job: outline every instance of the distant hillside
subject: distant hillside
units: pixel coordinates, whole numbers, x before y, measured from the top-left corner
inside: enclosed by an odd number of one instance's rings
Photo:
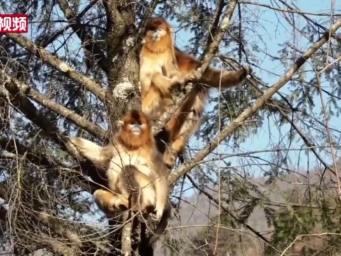
[[[323,170],[312,170],[309,172],[303,169],[296,173],[286,174],[277,177],[273,183],[266,184],[266,178],[254,178],[247,180],[242,180],[242,182],[249,183],[248,187],[254,186],[259,191],[263,194],[263,203],[265,198],[269,200],[261,206],[255,207],[246,223],[270,241],[274,230],[273,223],[268,227],[266,216],[264,212],[264,206],[276,212],[287,208],[286,205],[290,205],[294,208],[298,205],[306,204],[309,195],[314,198],[310,201],[319,202],[318,199],[321,195],[329,202],[333,202],[336,197],[336,190],[337,188],[336,177],[327,170],[324,174],[322,181]],[[173,219],[170,223],[168,237],[177,241],[182,240],[179,246],[176,246],[176,253],[172,254],[160,249],[160,241],[155,255],[213,255],[217,228],[211,225],[217,223],[216,218],[218,214],[217,208],[215,203],[208,199],[206,195],[196,192],[191,198],[183,198],[179,212]],[[229,255],[233,256],[246,255],[264,255],[264,242],[253,234],[248,229],[242,228],[224,226],[220,228],[218,243],[219,255]],[[305,238],[300,242],[296,242],[288,252],[291,251],[288,255],[307,255],[298,253],[303,247],[317,250],[323,247],[323,238],[315,236],[312,238]],[[217,186],[212,186],[205,191],[217,200]],[[322,231],[321,225],[317,223],[314,227],[314,232],[318,233]],[[222,198],[229,198],[229,193],[223,187]],[[246,203],[242,203],[238,202],[233,205],[234,210],[239,208]],[[256,198],[260,198],[256,193],[250,189],[250,196]],[[339,255],[338,254],[324,254],[322,255]],[[314,214],[320,214],[317,209]],[[340,160],[337,166],[341,166]],[[162,243],[166,244],[165,239]]]

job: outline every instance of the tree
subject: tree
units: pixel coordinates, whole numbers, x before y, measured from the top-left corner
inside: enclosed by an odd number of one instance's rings
[[[105,176],[88,160],[76,161],[75,154],[65,146],[66,136],[80,136],[105,146],[116,129],[115,124],[129,109],[140,108],[139,75],[139,58],[140,42],[145,26],[152,16],[161,15],[191,35],[184,50],[202,59],[201,72],[211,64],[222,64],[224,68],[235,69],[243,62],[253,66],[254,72],[244,85],[212,96],[196,140],[201,143],[200,150],[193,149],[194,140],[189,142],[190,147],[169,176],[169,184],[174,186],[173,201],[182,201],[185,181],[207,198],[219,209],[212,221],[216,233],[210,234],[211,254],[227,253],[229,249],[218,240],[218,236],[230,237],[231,233],[218,231],[222,225],[249,231],[261,242],[264,255],[285,253],[300,236],[312,233],[316,225],[322,225],[324,231],[336,234],[340,231],[334,228],[339,222],[337,215],[338,207],[332,208],[341,194],[336,159],[340,131],[332,125],[331,117],[339,115],[340,83],[340,36],[337,32],[341,24],[332,1],[330,12],[314,12],[302,11],[296,5],[277,0],[268,4],[233,0],[174,1],[170,0],[135,1],[125,0],[82,1],[64,0],[31,1],[1,0],[1,13],[29,14],[29,33],[25,35],[12,33],[1,34],[0,60],[0,116],[1,178],[0,197],[5,201],[0,210],[4,250],[21,256],[41,250],[56,255],[116,255],[137,252],[141,234],[138,222],[122,221],[122,216],[109,221],[94,207],[91,194],[100,186],[106,186]],[[311,158],[335,179],[337,192],[331,200],[324,196],[312,198],[312,193],[303,194],[305,200],[296,202],[297,211],[292,210],[287,202],[299,197],[288,197],[284,203],[275,207],[272,199],[249,179],[249,167],[263,172],[268,188],[286,175],[296,171],[290,161],[305,162],[308,171]],[[272,43],[260,32],[264,23],[261,17],[256,15],[258,10],[274,12],[285,29],[294,31],[291,37],[284,39],[276,46],[277,56],[267,53],[261,45],[270,47]],[[263,150],[257,150],[251,145],[246,151],[241,149],[253,134],[260,134],[268,122],[273,126],[268,132],[277,130],[276,143]],[[269,224],[275,227],[272,236],[265,236],[247,222],[256,208],[261,208]],[[270,87],[269,80],[262,81],[262,61],[265,57],[282,69],[279,75],[268,69],[266,73],[277,76]],[[173,107],[154,124],[154,131],[156,135],[174,112]],[[188,84],[185,91],[174,95],[175,101],[179,103],[196,84]],[[179,239],[171,242],[174,247],[167,252],[180,252],[183,246]],[[286,218],[289,211],[299,218],[307,217],[301,222]],[[234,166],[232,157],[239,157],[244,166]],[[330,235],[327,245],[338,241],[337,235]],[[292,153],[302,151],[307,155],[303,160]],[[228,151],[221,153],[222,145],[229,146]],[[332,217],[316,218],[322,213]],[[307,189],[310,193],[314,185],[308,184]],[[318,210],[304,210],[307,205]],[[326,176],[322,176],[319,181],[325,181]],[[291,229],[297,223],[302,226]],[[229,192],[225,198],[224,190]]]

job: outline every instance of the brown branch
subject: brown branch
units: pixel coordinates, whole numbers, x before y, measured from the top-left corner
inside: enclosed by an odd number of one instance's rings
[[[72,26],[70,25],[66,25],[66,26],[59,30],[49,37],[44,37],[44,38],[40,40],[36,40],[36,42],[35,42],[38,47],[45,48],[50,44],[53,42],[67,30]]]
[[[49,248],[58,255],[69,256],[74,256],[75,254],[75,250],[69,246],[68,246],[64,243],[61,242],[54,238],[48,237],[44,237],[44,242],[48,247]]]
[[[223,0],[218,0],[216,4],[216,10],[213,19],[212,24],[211,22],[208,35],[208,39],[206,45],[208,45],[212,43],[213,37],[216,34],[218,27],[219,20],[221,16],[223,9],[225,5],[225,1]]]
[[[0,196],[7,204],[8,200],[7,187],[5,185],[1,184],[0,185]]]
[[[107,240],[95,241],[103,236],[96,235],[96,231],[92,228],[88,226],[82,225],[82,228],[92,231],[85,234],[91,234],[89,238],[85,237],[85,239],[77,233],[69,228],[70,224],[68,221],[55,218],[45,212],[41,212],[36,212],[37,219],[44,225],[49,228],[52,232],[60,237],[67,238],[73,245],[78,247],[83,253],[93,253],[97,252],[96,256],[97,255],[105,255],[109,252],[109,248],[104,245],[110,242]],[[52,247],[49,240],[48,242],[52,249],[59,253],[63,253],[68,256],[74,255],[74,250],[68,250],[72,248],[60,246],[63,244],[57,240],[53,239],[51,242],[56,243],[56,247]],[[0,220],[7,222],[8,211],[2,206],[0,206]],[[72,227],[76,226],[73,223]],[[47,237],[44,238],[48,239]]]
[[[12,138],[7,138],[3,136],[0,136],[0,147],[5,150],[9,153],[15,155],[11,158],[16,157],[24,156],[28,161],[36,165],[44,168],[53,169],[68,169],[70,173],[78,173],[77,179],[80,181],[78,185],[88,192],[93,193],[96,189],[100,188],[100,186],[88,180],[83,176],[81,175],[82,171],[77,168],[70,169],[59,161],[55,159],[49,159],[47,155],[41,152],[37,152],[23,145],[18,139]],[[0,196],[6,200],[3,196],[2,190],[0,185]]]
[[[9,152],[14,154],[25,155],[26,158],[31,162],[37,165],[45,167],[49,167],[53,168],[57,165],[52,164],[50,160],[48,158],[44,153],[41,153],[37,154],[36,152],[32,152],[32,150],[29,150],[26,146],[22,145],[20,141],[17,139],[9,139],[3,136],[0,136],[0,147]]]
[[[19,34],[8,33],[6,36],[13,40],[22,47],[52,67],[63,73],[66,76],[70,78],[76,82],[84,86],[96,96],[104,102],[106,99],[106,95],[105,90],[101,88],[99,84],[90,79],[86,76],[76,71],[64,62],[58,58],[49,53],[45,50],[32,43],[29,39]]]
[[[36,212],[37,220],[50,229],[53,233],[58,235],[59,237],[66,238],[71,242],[73,246],[77,246],[77,247],[81,252],[86,253],[97,252],[96,256],[97,255],[105,255],[109,252],[109,248],[103,245],[110,243],[106,240],[102,240],[101,243],[98,242],[94,239],[84,239],[77,233],[69,228],[71,224],[66,221],[55,218],[45,212]],[[45,239],[51,239],[51,241],[46,241],[56,253],[61,253],[68,256],[75,255],[75,248],[72,249],[68,247],[63,243],[50,237],[45,237]],[[0,219],[7,222],[7,211],[4,207],[0,207]],[[96,232],[90,227],[84,227],[88,230],[91,230],[91,234],[94,234]],[[100,236],[97,236],[97,240]]]
[[[120,12],[118,10],[118,6],[117,6],[120,1],[114,0],[105,0],[107,1],[103,1],[103,4],[106,12],[107,20],[107,30],[108,32],[107,37],[108,53],[108,57],[109,59],[113,58],[120,49],[120,44],[121,46],[122,41],[120,40],[124,34],[126,30],[126,23]]]
[[[180,177],[190,171],[192,167],[194,167],[198,161],[200,161],[204,158],[218,146],[219,142],[222,141],[239,127],[251,116],[261,108],[265,103],[268,100],[281,88],[285,85],[304,63],[329,39],[329,34],[333,34],[341,25],[341,18],[331,27],[330,31],[324,33],[324,35],[305,52],[301,57],[297,59],[294,65],[282,76],[278,82],[274,84],[271,88],[264,92],[264,93],[253,105],[246,109],[233,121],[231,125],[222,130],[219,135],[215,138],[209,143],[190,161],[180,167],[174,172],[169,176],[169,183],[172,184],[177,181]]]
[[[76,113],[63,106],[58,104],[52,100],[41,94],[36,90],[21,82],[7,74],[4,70],[0,69],[0,75],[7,81],[6,85],[6,89],[13,95],[20,91],[24,94],[38,103],[42,105],[64,117],[90,133],[95,136],[98,136],[102,138],[106,137],[106,131],[89,121],[85,119]]]
[[[89,253],[90,251],[88,250],[95,251],[100,250],[106,252],[110,252],[109,248],[104,246],[99,243],[96,243],[96,241],[91,241],[91,239],[83,239],[79,234],[72,230],[68,228],[70,224],[66,221],[63,221],[54,217],[50,215],[45,212],[39,212],[38,214],[38,218],[40,222],[51,229],[55,233],[62,237],[64,237],[68,239],[72,244],[73,245],[77,246],[81,251]],[[98,239],[102,236],[97,236],[97,240]],[[109,241],[106,241],[106,244],[109,244]],[[95,231],[94,230],[90,233],[94,233]],[[104,240],[100,242],[103,244]],[[92,229],[89,226],[88,229]]]
[[[212,41],[212,43],[208,44],[206,48],[203,53],[203,55],[201,59],[204,63],[198,68],[202,75],[209,66],[215,54],[218,49],[220,43],[223,38],[229,27],[232,16],[238,1],[239,0],[231,0],[227,9],[224,15],[225,17],[222,19],[219,31],[214,37]]]
[[[131,240],[132,236],[132,232],[133,222],[130,217],[132,212],[130,211],[126,211],[123,215],[122,221],[123,219],[123,225],[124,225],[122,229],[121,240],[122,248],[121,248],[123,256],[129,256],[133,253],[131,253],[132,249],[132,242]]]
[[[54,41],[61,35],[69,28],[72,26],[69,24],[65,26],[65,27],[58,31],[48,38],[45,37],[38,41],[36,41],[36,44],[41,47],[44,48],[45,48]],[[92,6],[96,4],[97,2],[97,0],[92,0],[88,6],[83,9],[76,18],[79,20],[92,8]]]
[[[90,2],[90,4],[82,11],[80,15],[76,16],[72,9],[71,9],[67,0],[58,0],[59,7],[60,7],[68,21],[70,25],[73,30],[77,35],[82,42],[82,44],[86,50],[94,54],[94,56],[98,61],[99,66],[107,73],[109,69],[108,61],[104,54],[100,48],[99,45],[94,42],[95,41],[86,31],[85,26],[81,25],[80,19],[86,12],[88,10],[94,5],[98,2],[94,0]]]
[[[280,106],[270,99],[269,98],[268,102],[273,104],[275,107],[280,113],[283,118],[288,122],[289,122],[294,129],[299,135],[302,139],[305,144],[306,144],[307,148],[311,150],[317,159],[321,162],[325,169],[329,170],[332,173],[336,176],[336,171],[329,166],[318,153],[316,149],[316,147],[308,138],[304,133],[295,123],[282,109]],[[257,83],[258,82],[265,86],[265,84],[257,79],[257,80],[253,78],[254,79],[248,79],[248,83],[249,81],[255,89],[262,94],[264,93],[258,88]],[[283,100],[287,101],[286,99],[282,94],[278,93]]]
[[[10,100],[13,105],[19,113],[24,114],[26,118],[27,118],[44,131],[40,135],[47,137],[53,140],[56,144],[60,146],[62,150],[69,152],[74,158],[78,160],[78,154],[75,150],[71,148],[67,148],[66,144],[68,141],[68,137],[61,133],[55,125],[47,119],[45,117],[32,103],[22,92],[18,90],[19,91],[13,91],[10,96]],[[106,179],[102,173],[93,165],[91,161],[87,160],[82,160],[84,161],[80,161],[81,171],[85,171],[85,173],[91,177],[93,181],[97,183],[106,186]],[[4,83],[7,88],[7,83],[12,82],[4,79],[3,83]]]
[[[145,15],[143,20],[141,22],[139,28],[139,30],[136,37],[137,41],[140,37],[140,36],[144,34],[146,25],[148,24],[153,14],[156,7],[159,2],[158,0],[153,0]]]
[[[269,98],[268,103],[272,104],[280,113],[283,118],[289,123],[291,124],[294,129],[302,139],[305,144],[306,144],[307,148],[311,150],[317,159],[319,160],[326,170],[328,170],[336,176],[337,176],[337,172],[332,167],[328,165],[318,153],[316,149],[317,148],[309,139],[304,133],[295,123],[282,109],[276,102],[270,99]],[[265,87],[270,88],[265,83],[260,80],[255,78],[256,77],[250,77],[252,78],[247,78],[247,82],[251,84],[252,88],[253,86],[257,91],[263,95],[263,91],[259,88],[257,84],[260,84]],[[229,65],[235,70],[237,69],[236,64],[232,63],[233,62],[229,59],[228,59],[223,56],[221,56],[228,65]],[[293,111],[293,108],[288,100],[281,93],[277,92],[277,93],[291,108]],[[332,97],[335,96],[326,91],[325,92],[325,93],[326,93]],[[309,85],[317,88],[318,89],[316,85],[310,83]],[[324,125],[323,123],[317,120],[315,121],[319,123],[322,125]],[[307,113],[304,114],[308,115]]]
[[[189,95],[189,94],[194,87],[194,86],[191,82],[184,87],[183,93],[176,97],[175,97],[174,101],[174,105],[168,108],[166,112],[157,120],[155,121],[153,126],[152,129],[154,135],[161,131],[164,126],[172,117],[176,111],[184,102]]]

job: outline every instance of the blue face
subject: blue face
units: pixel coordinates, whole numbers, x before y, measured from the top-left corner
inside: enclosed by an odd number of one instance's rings
[[[144,130],[146,125],[144,124],[139,123],[135,121],[133,122],[129,124],[128,123],[128,128],[131,133],[136,136],[138,136],[142,134],[143,130]]]

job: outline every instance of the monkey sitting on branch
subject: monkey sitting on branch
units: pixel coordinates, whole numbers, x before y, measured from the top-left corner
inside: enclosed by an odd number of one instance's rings
[[[175,56],[174,51],[173,28],[162,18],[155,18],[146,26],[146,35],[142,41],[143,45],[140,52],[140,78],[142,102],[142,111],[148,115],[153,114],[159,116],[168,109],[168,106],[173,103],[171,92],[172,89],[179,85],[184,85],[185,81],[196,79],[196,72],[188,72],[186,73],[180,72]],[[154,40],[155,36],[155,32],[159,36],[157,42]]]
[[[189,138],[198,130],[207,99],[208,99],[210,88],[220,88],[224,89],[233,87],[243,82],[247,75],[252,72],[251,67],[243,67],[239,70],[235,71],[223,71],[209,67],[205,71],[199,79],[196,70],[200,65],[199,61],[191,55],[182,52],[175,47],[173,38],[171,34],[173,29],[163,17],[153,18],[147,26],[140,55],[141,61],[140,74],[142,102],[142,109],[148,113],[157,113],[161,115],[167,110],[169,106],[174,104],[171,93],[175,83],[163,82],[171,77],[172,81],[179,78],[183,79],[187,77],[194,79],[196,84],[202,84],[206,86],[196,86],[185,100],[179,107],[171,119],[166,125],[163,131],[159,134],[158,138],[163,139],[165,132],[169,138],[165,140],[169,142],[169,153],[165,152],[164,162],[170,169],[173,165],[175,160],[174,156],[182,153]],[[149,77],[155,75],[156,72],[158,77],[163,77],[163,80],[159,79],[150,80],[146,79],[147,73]],[[162,65],[166,59],[174,61],[172,65]],[[179,76],[179,71],[184,75]],[[160,70],[162,67],[162,75]],[[158,67],[158,70],[153,67]]]
[[[110,191],[99,189],[94,192],[94,200],[100,209],[109,217],[111,217],[120,212],[129,209],[135,212],[139,211],[146,215],[155,212],[156,219],[160,221],[156,229],[149,239],[150,243],[154,242],[157,236],[161,235],[166,228],[170,215],[171,207],[168,201],[169,189],[167,178],[169,172],[167,167],[163,163],[162,156],[157,149],[155,141],[151,130],[150,121],[147,115],[140,111],[132,110],[119,123],[121,128],[114,137],[113,142],[104,147],[102,147],[88,140],[79,137],[71,138],[68,146],[72,147],[83,157],[93,162],[95,166],[103,168],[108,161],[109,163],[106,172]]]

